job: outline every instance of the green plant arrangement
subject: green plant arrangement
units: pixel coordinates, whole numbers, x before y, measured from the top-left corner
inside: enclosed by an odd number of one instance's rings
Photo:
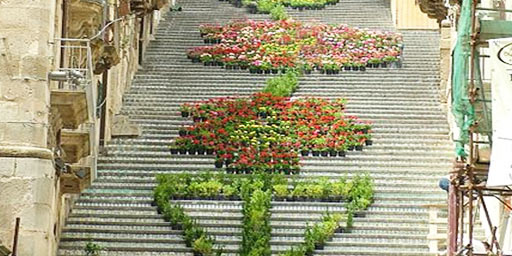
[[[323,249],[325,242],[332,238],[335,233],[341,229],[339,222],[343,219],[342,214],[333,214],[327,213],[322,216],[321,222],[317,223],[312,226],[308,226],[305,231],[304,235],[305,239],[303,243],[297,247],[292,248],[281,255],[282,256],[299,256],[312,255],[314,250],[319,250]]]
[[[97,244],[92,241],[88,241],[85,246],[84,251],[87,256],[99,256],[101,251],[105,249],[101,246]]]
[[[325,178],[312,180],[290,181],[281,174],[268,174],[263,172],[243,176],[239,175],[210,172],[206,172],[198,174],[161,174],[157,175],[158,186],[154,189],[154,200],[158,210],[174,229],[182,229],[185,242],[187,246],[192,247],[195,255],[222,255],[222,249],[215,249],[215,240],[193,219],[186,214],[180,205],[171,203],[173,199],[220,199],[243,200],[243,222],[241,255],[248,256],[265,256],[270,255],[270,240],[271,236],[270,217],[271,199],[281,200],[300,201],[314,200],[330,202],[336,202],[345,201],[347,206],[345,230],[349,230],[352,226],[354,214],[367,208],[373,202],[373,182],[367,173],[356,175],[350,180],[343,178],[336,180],[329,180]],[[333,235],[341,229],[339,224],[343,215],[326,213],[322,218],[321,222],[307,228],[305,234],[305,242],[298,247],[286,252],[285,256],[310,255],[316,249],[320,249]]]
[[[289,97],[296,90],[298,83],[298,78],[299,74],[295,71],[290,70],[283,74],[273,78],[267,79],[265,88],[263,90],[264,93],[269,93],[275,96],[284,97]]]
[[[172,204],[168,199],[174,196],[182,196],[183,190],[184,186],[177,183],[183,179],[190,179],[190,176],[186,175],[181,175],[179,176],[158,176],[157,180],[159,184],[154,191],[154,199],[158,210],[163,216],[166,221],[169,221],[173,228],[178,229],[183,229],[183,234],[186,245],[193,248],[195,254],[199,256],[205,256],[222,255],[222,249],[218,250],[214,249],[214,239],[206,233],[204,229],[197,224],[198,223],[186,214],[181,206]]]

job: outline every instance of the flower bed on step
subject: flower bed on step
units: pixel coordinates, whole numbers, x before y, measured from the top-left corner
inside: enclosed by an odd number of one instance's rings
[[[272,6],[279,5],[301,10],[319,10],[323,8],[328,5],[334,5],[340,2],[340,0],[219,0],[222,1],[228,1],[234,5],[238,7],[247,7],[251,13],[268,13],[268,11]]]
[[[250,173],[260,171],[290,174],[298,173],[300,167],[299,162],[300,156],[321,156],[342,157],[350,150],[362,150],[363,146],[372,144],[371,135],[371,125],[353,116],[348,116],[343,113],[345,103],[343,99],[332,101],[316,98],[303,98],[292,100],[287,97],[279,97],[264,93],[257,93],[248,98],[219,98],[192,104],[183,104],[182,109],[182,116],[195,119],[194,125],[180,129],[180,136],[171,147],[171,152],[175,154],[216,154],[215,166],[219,168],[226,166],[228,173]]]
[[[368,66],[372,68],[394,66],[401,67],[402,38],[400,34],[386,32],[372,31],[340,25],[335,26],[316,23],[304,23],[292,20],[266,21],[240,20],[242,21],[233,21],[224,26],[218,25],[204,24],[200,26],[200,31],[206,43],[211,43],[215,45],[197,47],[189,50],[187,56],[194,62],[201,62],[208,66],[223,66],[227,69],[249,69],[251,73],[277,73],[291,68],[301,70],[305,73],[309,73],[315,70],[328,74],[336,74],[343,70],[365,71]]]

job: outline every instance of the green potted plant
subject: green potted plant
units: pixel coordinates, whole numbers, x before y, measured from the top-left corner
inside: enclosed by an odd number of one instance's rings
[[[193,242],[193,246],[194,254],[196,256],[213,256],[214,254],[213,243],[212,239],[203,234],[202,236],[201,236]]]
[[[288,187],[288,185],[284,184],[278,184],[273,186],[274,194],[275,195],[277,200],[281,201],[285,201],[289,194]]]

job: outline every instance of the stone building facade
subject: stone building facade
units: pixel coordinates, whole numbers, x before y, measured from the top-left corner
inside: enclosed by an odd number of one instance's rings
[[[166,0],[0,0],[0,209],[0,254],[12,249],[16,217],[20,219],[17,255],[54,255],[60,228],[75,194],[86,188],[95,177],[96,157],[103,143],[116,135],[137,135],[138,129],[118,115],[123,95],[141,62],[144,51],[162,14],[169,6]]]

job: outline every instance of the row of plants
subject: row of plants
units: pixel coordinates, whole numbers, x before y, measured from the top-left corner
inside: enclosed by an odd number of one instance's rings
[[[313,255],[314,250],[323,250],[325,242],[331,240],[335,233],[341,231],[342,229],[339,223],[343,217],[341,214],[333,214],[327,213],[322,216],[321,222],[315,224],[306,228],[304,235],[305,241],[297,247],[293,248],[280,255],[283,256],[309,256]]]
[[[362,150],[363,145],[372,145],[371,124],[360,120],[356,117],[344,115],[345,100],[341,99],[333,101],[317,98],[303,98],[292,100],[288,97],[274,96],[272,93],[287,94],[293,85],[284,89],[280,87],[281,83],[269,84],[268,89],[271,93],[257,93],[248,98],[235,98],[231,97],[211,99],[194,104],[185,104],[181,106],[182,116],[191,117],[196,121],[192,126],[180,128],[180,134],[171,147],[171,153],[175,154],[179,153],[200,154],[208,153],[215,154],[216,158],[215,165],[219,168],[225,166],[228,172],[235,173],[251,173],[257,171],[296,173],[300,170],[299,160],[301,156],[345,156],[345,151],[356,150]],[[290,85],[289,80],[297,81],[292,75],[283,77],[283,86]]]
[[[241,255],[248,256],[261,256],[270,255],[270,241],[271,237],[270,212],[272,198],[294,198],[309,199],[313,200],[322,198],[330,200],[334,198],[342,198],[347,200],[346,229],[352,228],[353,213],[366,209],[371,203],[373,199],[373,182],[367,174],[357,175],[347,182],[345,178],[334,181],[324,179],[309,181],[290,181],[281,175],[271,175],[263,173],[243,176],[209,172],[198,174],[161,174],[157,175],[158,186],[154,189],[154,197],[158,210],[175,229],[184,229],[183,235],[187,246],[191,246],[197,255],[222,255],[222,249],[218,250],[214,249],[215,240],[190,217],[186,215],[182,207],[177,204],[172,204],[170,200],[183,199],[208,199],[233,198],[243,200],[243,223]],[[340,230],[341,215],[327,213],[319,223],[307,228],[305,234],[305,242],[300,246],[286,253],[287,256],[304,255],[310,255],[314,249],[321,249],[324,243],[336,232]]]
[[[250,182],[246,181],[242,182],[241,191],[241,196],[244,202],[242,211],[243,215],[242,224],[242,243],[240,253],[241,256],[271,256],[271,249],[270,245],[271,235],[270,217],[271,199],[270,182],[272,178],[268,177],[260,176]]]
[[[154,191],[154,201],[156,204],[158,212],[163,215],[164,219],[169,222],[174,229],[183,230],[183,236],[187,247],[192,247],[195,256],[217,256],[222,255],[222,249],[215,249],[214,247],[215,241],[213,237],[208,234],[204,228],[200,227],[196,221],[185,213],[184,209],[179,204],[171,204],[170,199],[175,191],[174,187],[175,185],[169,177],[158,175],[157,177],[158,185]]]
[[[300,10],[308,9],[313,10],[318,10],[322,9],[327,5],[333,5],[339,3],[339,0],[228,0],[233,4],[238,7],[244,7],[248,8],[251,13],[271,13],[272,7],[277,6],[285,7],[289,7]],[[226,0],[219,0],[224,1]]]
[[[225,25],[209,24],[201,24],[200,32],[206,42],[215,45],[195,47],[187,51],[187,56],[195,62],[202,62],[206,65],[221,65],[228,69],[233,68],[248,69],[253,73],[275,73],[291,68],[310,74],[314,69],[327,74],[335,74],[343,70],[364,70],[368,67],[385,67],[393,65],[400,66],[402,50],[402,36],[396,33],[366,30],[342,25],[329,25],[318,23],[305,23],[289,19],[274,21],[264,21],[240,20],[232,21]]]
[[[344,177],[334,181],[326,178],[305,181],[297,180],[290,181],[280,174],[274,175],[266,176],[270,185],[266,188],[270,191],[273,199],[279,201],[313,201],[334,202],[347,201],[355,205],[349,207],[356,210],[366,208],[371,201],[372,195],[372,186],[371,181],[368,175],[357,175],[349,181]],[[261,180],[262,174],[245,176],[211,172],[206,172],[199,175],[183,173],[184,174],[160,175],[158,179],[159,183],[166,183],[165,195],[174,200],[197,200],[201,199],[218,200],[238,200],[243,199],[244,187],[244,183],[254,183],[255,177]]]

